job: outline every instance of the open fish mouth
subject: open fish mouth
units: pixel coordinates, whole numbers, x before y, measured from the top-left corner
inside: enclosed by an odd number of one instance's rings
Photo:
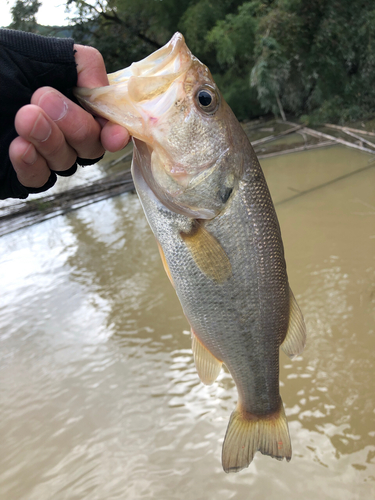
[[[129,67],[108,75],[110,85],[122,82],[128,80],[133,76],[140,77],[149,77],[177,75],[187,70],[190,65],[193,56],[187,47],[182,33],[175,33],[168,43],[142,60],[137,62],[132,63]]]
[[[194,59],[195,59],[186,45],[182,34],[176,33],[166,45],[140,61],[133,63],[128,67],[108,75],[109,86],[95,89],[76,88],[74,92],[81,104],[89,111],[104,117],[113,122],[125,126],[133,137],[147,142],[148,125],[154,125],[157,120],[167,112],[182,91],[183,77],[189,69]]]

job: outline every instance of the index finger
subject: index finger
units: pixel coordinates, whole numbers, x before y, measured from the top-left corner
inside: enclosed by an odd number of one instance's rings
[[[35,92],[32,97],[31,103],[37,105],[44,110],[49,117],[57,124],[64,136],[66,141],[76,152],[80,158],[94,159],[99,157],[104,153],[104,149],[100,141],[101,126],[90,113],[89,113],[56,90],[50,87],[42,87]]]

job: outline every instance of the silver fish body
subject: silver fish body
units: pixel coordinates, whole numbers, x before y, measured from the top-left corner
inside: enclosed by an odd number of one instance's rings
[[[238,188],[229,199],[225,210],[215,218],[204,223],[204,227],[216,240],[230,259],[231,275],[223,282],[217,282],[201,271],[182,238],[180,233],[190,234],[194,229],[195,220],[171,211],[163,205],[148,187],[135,161],[133,165],[133,178],[148,221],[164,253],[176,291],[186,316],[194,332],[210,352],[218,359],[224,362],[235,380],[241,400],[246,410],[255,414],[264,414],[276,411],[280,405],[279,388],[279,348],[287,333],[289,313],[289,289],[281,237],[277,219],[264,177],[256,157],[247,142],[247,164]]]
[[[217,378],[223,362],[231,373],[238,391],[238,402],[230,420],[224,442],[222,459],[225,472],[238,471],[250,464],[256,451],[280,459],[291,459],[291,447],[288,427],[279,390],[279,346],[291,357],[302,352],[305,342],[305,326],[301,312],[289,287],[280,228],[268,188],[256,156],[242,128],[218,91],[207,68],[189,53],[181,34],[176,34],[169,44],[136,65],[109,77],[112,87],[77,92],[81,101],[94,112],[128,127],[134,138],[132,172],[135,185],[150,226],[158,242],[164,266],[175,289],[192,330],[192,345],[198,374],[204,383],[210,384]]]

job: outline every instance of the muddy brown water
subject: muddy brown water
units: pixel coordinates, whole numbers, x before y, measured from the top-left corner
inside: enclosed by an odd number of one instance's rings
[[[339,146],[262,160],[281,224],[291,285],[304,313],[308,330],[308,344],[303,354],[292,362],[281,352],[281,390],[289,422],[293,448],[292,462],[279,462],[258,453],[250,467],[238,474],[225,475],[220,465],[221,446],[229,417],[236,401],[236,391],[230,376],[223,370],[214,386],[206,387],[199,382],[193,363],[188,326],[172,287],[164,273],[155,244],[136,195],[126,194],[0,238],[0,286],[0,498],[5,500],[216,499],[354,500],[375,498],[375,165],[369,155]]]

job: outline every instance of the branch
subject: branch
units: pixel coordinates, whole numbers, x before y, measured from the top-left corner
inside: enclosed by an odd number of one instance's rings
[[[275,95],[276,99],[280,114],[282,118],[283,122],[287,121],[286,120],[286,117],[280,100],[279,96],[277,92],[275,92]]]
[[[146,42],[157,49],[159,49],[163,46],[161,45],[155,41],[151,39],[139,32],[138,34],[137,32],[137,37]]]
[[[78,3],[86,7],[90,10],[94,10],[98,15],[101,15],[101,13],[95,6],[88,3],[83,0],[80,0],[80,1],[76,3]]]
[[[130,31],[134,31],[133,26],[129,26],[127,22],[120,18],[115,10],[111,9],[109,13],[105,11],[101,3],[98,2],[102,10],[98,10],[94,5],[89,4],[84,0],[80,0],[80,4],[87,7],[91,10],[93,10],[100,16],[111,23],[113,23],[122,26]],[[150,45],[156,49],[163,47],[159,43],[154,40],[150,39],[150,38],[139,31],[136,31],[134,34],[140,39]]]

